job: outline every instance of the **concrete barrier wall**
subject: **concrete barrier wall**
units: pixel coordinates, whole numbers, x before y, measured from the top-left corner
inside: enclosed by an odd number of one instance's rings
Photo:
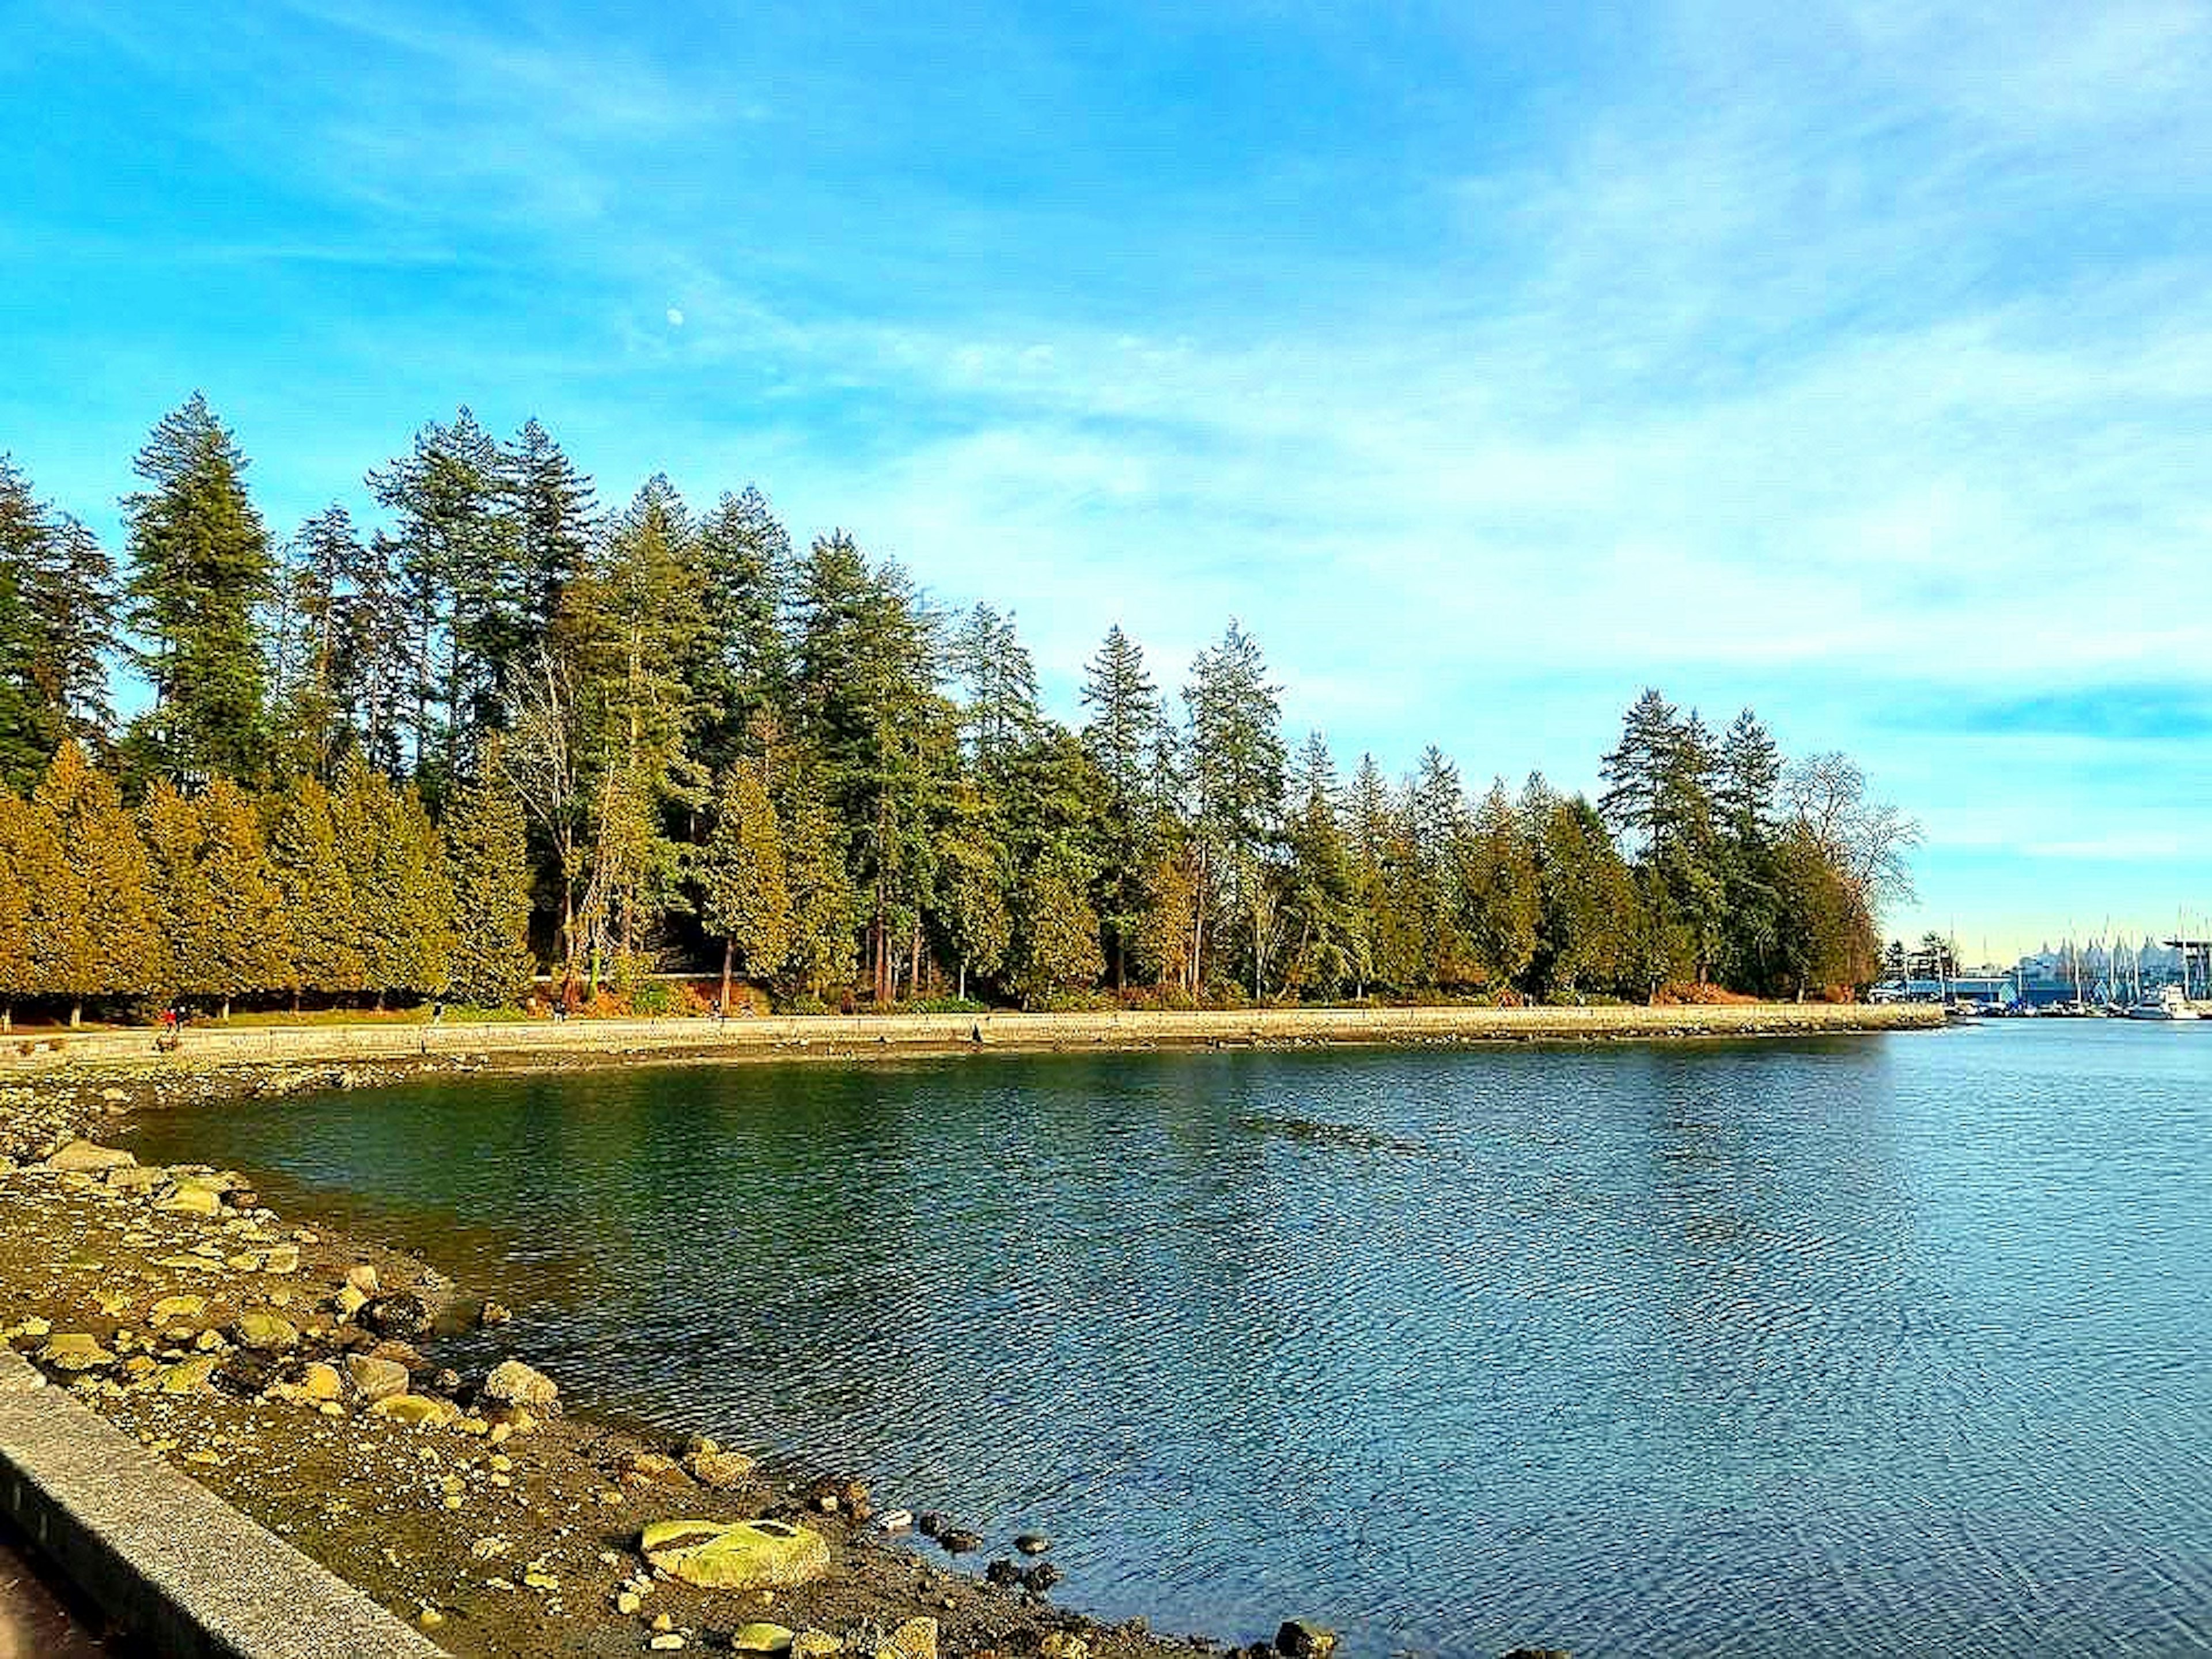
[[[19,1354],[0,1348],[0,1507],[21,1534],[140,1650],[173,1659],[436,1659],[444,1651],[343,1581],[241,1515],[116,1428],[51,1386]]]
[[[1940,1011],[1913,1006],[1733,1004],[1677,1007],[1335,1008],[1229,1011],[778,1017],[430,1024],[386,1022],[342,1025],[201,1025],[186,1028],[178,1058],[183,1065],[283,1063],[406,1057],[428,1054],[740,1054],[779,1049],[940,1048],[975,1042],[1010,1047],[1138,1046],[1147,1043],[1291,1041],[1533,1040],[1700,1035],[1759,1035],[1915,1029],[1942,1024]],[[0,1045],[0,1067],[147,1063],[157,1059],[153,1030],[21,1035]]]

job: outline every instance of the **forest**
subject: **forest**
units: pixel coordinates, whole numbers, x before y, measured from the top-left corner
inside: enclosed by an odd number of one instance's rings
[[[1368,754],[1343,771],[1318,732],[1291,745],[1261,644],[1232,619],[1170,690],[1117,623],[1085,665],[1076,725],[1050,717],[1011,615],[940,605],[905,568],[833,529],[800,550],[754,487],[696,511],[661,475],[614,507],[535,420],[501,441],[463,409],[365,477],[364,516],[334,503],[279,541],[253,505],[240,444],[198,394],[157,423],[136,459],[120,559],[0,455],[0,1016],[137,1018],[159,1002],[202,1009],[558,1005],[646,1013],[707,1003],[795,1009],[1443,1000],[1580,1000],[1729,991],[1781,997],[1848,994],[1877,973],[1875,916],[1907,894],[1915,826],[1836,752],[1788,760],[1750,709],[1718,732],[1649,689],[1627,709],[1595,802],[1531,776],[1472,788],[1440,746],[1395,779]]]

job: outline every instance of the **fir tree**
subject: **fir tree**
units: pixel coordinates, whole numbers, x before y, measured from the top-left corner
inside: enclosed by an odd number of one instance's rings
[[[1021,881],[1017,892],[1012,984],[1026,1005],[1035,1006],[1066,991],[1094,984],[1104,971],[1097,918],[1084,896],[1080,874],[1059,860],[1047,860],[1032,867]]]
[[[1508,797],[1503,780],[1498,780],[1478,805],[1471,825],[1472,869],[1468,882],[1467,931],[1474,964],[1482,979],[1492,987],[1506,987],[1519,980],[1530,963],[1537,947],[1541,904],[1536,865],[1521,817]]]
[[[411,766],[419,787],[434,801],[457,782],[463,759],[501,719],[504,670],[519,656],[528,635],[523,574],[516,559],[517,525],[509,507],[508,461],[465,405],[449,426],[429,422],[417,433],[411,453],[369,475],[368,482],[378,503],[395,514],[397,528],[387,546],[400,578],[408,635]]]
[[[52,993],[80,922],[76,906],[81,897],[48,817],[11,791],[0,790],[0,1032],[10,1030],[16,1002]]]
[[[788,717],[792,674],[789,644],[782,630],[782,617],[790,602],[793,556],[790,537],[760,491],[749,487],[740,495],[725,495],[699,526],[698,543],[703,611],[701,657],[690,678],[703,714],[698,748],[702,763],[720,770],[752,755],[754,734],[767,727],[780,727]]]
[[[851,975],[857,902],[846,868],[841,835],[834,819],[818,800],[805,793],[796,804],[786,836],[786,879],[790,899],[790,942],[781,975],[788,994],[817,999]]]
[[[568,587],[586,565],[599,517],[593,482],[575,467],[557,442],[534,417],[527,420],[502,456],[504,491],[513,521],[514,554],[519,569],[515,584],[521,636],[507,655],[510,663],[550,633]]]
[[[1286,988],[1307,995],[1332,999],[1346,986],[1364,982],[1368,967],[1368,947],[1354,866],[1338,818],[1336,770],[1322,734],[1314,731],[1301,750],[1296,793],[1302,804],[1291,820],[1285,902],[1290,934],[1284,978]]]
[[[1160,832],[1159,812],[1150,785],[1155,755],[1162,737],[1158,689],[1146,669],[1141,648],[1116,624],[1111,627],[1088,667],[1079,701],[1089,714],[1081,733],[1085,750],[1106,786],[1097,826],[1100,872],[1095,889],[1117,990],[1127,984],[1130,939],[1146,905],[1145,872]]]
[[[748,979],[770,979],[783,964],[791,950],[791,895],[787,882],[782,829],[767,792],[752,770],[740,769],[726,775],[716,797],[714,828],[695,865],[701,893],[699,916],[708,934],[724,944],[720,1008],[728,1011],[734,966],[741,958]]]
[[[56,741],[51,710],[38,683],[39,631],[32,599],[39,570],[49,557],[53,532],[46,507],[33,499],[28,482],[7,455],[0,454],[0,787],[19,790],[32,788],[43,773]]]
[[[345,767],[331,805],[340,860],[344,864],[359,924],[362,982],[380,1008],[390,995],[429,994],[447,988],[452,976],[453,903],[442,846],[415,792],[394,786],[356,760]]]
[[[1183,696],[1189,713],[1194,844],[1199,863],[1200,910],[1194,921],[1194,964],[1203,973],[1209,947],[1206,934],[1217,919],[1229,922],[1245,942],[1255,996],[1265,975],[1265,876],[1279,835],[1284,784],[1285,752],[1279,732],[1279,687],[1271,683],[1258,643],[1232,619],[1218,645],[1198,654]]]
[[[131,569],[126,586],[131,628],[145,646],[133,653],[154,694],[154,706],[133,733],[137,770],[194,781],[221,775],[250,782],[262,777],[266,758],[265,670],[255,609],[273,593],[273,566],[268,535],[243,486],[246,459],[198,392],[182,407],[162,419],[137,459],[136,471],[149,487],[125,498]]]
[[[341,998],[366,989],[363,897],[356,893],[352,864],[345,853],[337,800],[319,780],[303,774],[288,781],[283,794],[268,804],[271,817],[268,835],[270,871],[282,902],[283,975],[276,988],[290,991],[295,1012],[303,991]]]
[[[484,1008],[514,1007],[529,991],[538,966],[527,943],[532,898],[526,831],[521,806],[508,787],[494,756],[455,794],[443,829],[448,884],[452,896],[452,944],[447,993],[459,1004]]]
[[[86,1000],[137,995],[154,988],[158,966],[158,922],[146,853],[112,781],[92,768],[76,744],[64,743],[33,797],[62,853],[54,955],[45,988],[70,1000],[71,1026],[79,1024]]]

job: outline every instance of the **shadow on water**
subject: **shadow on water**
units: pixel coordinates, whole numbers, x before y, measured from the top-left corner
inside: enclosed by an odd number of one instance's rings
[[[1859,1041],[1470,1050],[994,1056],[891,1066],[738,1066],[436,1083],[151,1122],[147,1155],[216,1157],[426,1253],[523,1316],[510,1334],[580,1402],[866,1474],[898,1502],[956,1510],[996,1536],[1047,1524],[1075,1601],[1102,1613],[1249,1635],[1306,1610],[1342,1625],[1352,1652],[1494,1653],[1536,1638],[1589,1653],[2161,1652],[2212,1646],[2212,1173],[2203,1101],[2212,1048],[2033,1029]]]

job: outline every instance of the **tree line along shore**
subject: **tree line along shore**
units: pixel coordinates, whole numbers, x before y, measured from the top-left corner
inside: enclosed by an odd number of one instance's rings
[[[0,1011],[131,1015],[155,1004],[364,1006],[431,1000],[513,1007],[549,969],[561,1002],[600,1012],[665,1012],[690,994],[657,975],[694,972],[778,1010],[1212,1006],[1253,1002],[1650,1000],[1672,987],[1773,997],[1848,994],[1876,973],[1876,914],[1904,892],[1915,828],[1838,753],[1788,759],[1748,708],[1721,732],[1648,690],[1627,712],[1595,802],[1532,776],[1473,791],[1439,746],[1395,780],[1366,754],[1344,775],[1320,732],[1292,747],[1261,645],[1234,620],[1167,696],[1137,641],[1115,623],[1086,665],[1074,725],[1050,717],[1012,618],[985,603],[953,610],[840,529],[800,550],[751,486],[696,512],[659,475],[616,509],[534,420],[503,442],[463,410],[364,477],[366,519],[338,501],[277,542],[253,505],[239,444],[198,394],[159,422],[137,459],[121,561],[0,458]],[[119,719],[111,688],[120,673],[143,687],[143,710]]]

